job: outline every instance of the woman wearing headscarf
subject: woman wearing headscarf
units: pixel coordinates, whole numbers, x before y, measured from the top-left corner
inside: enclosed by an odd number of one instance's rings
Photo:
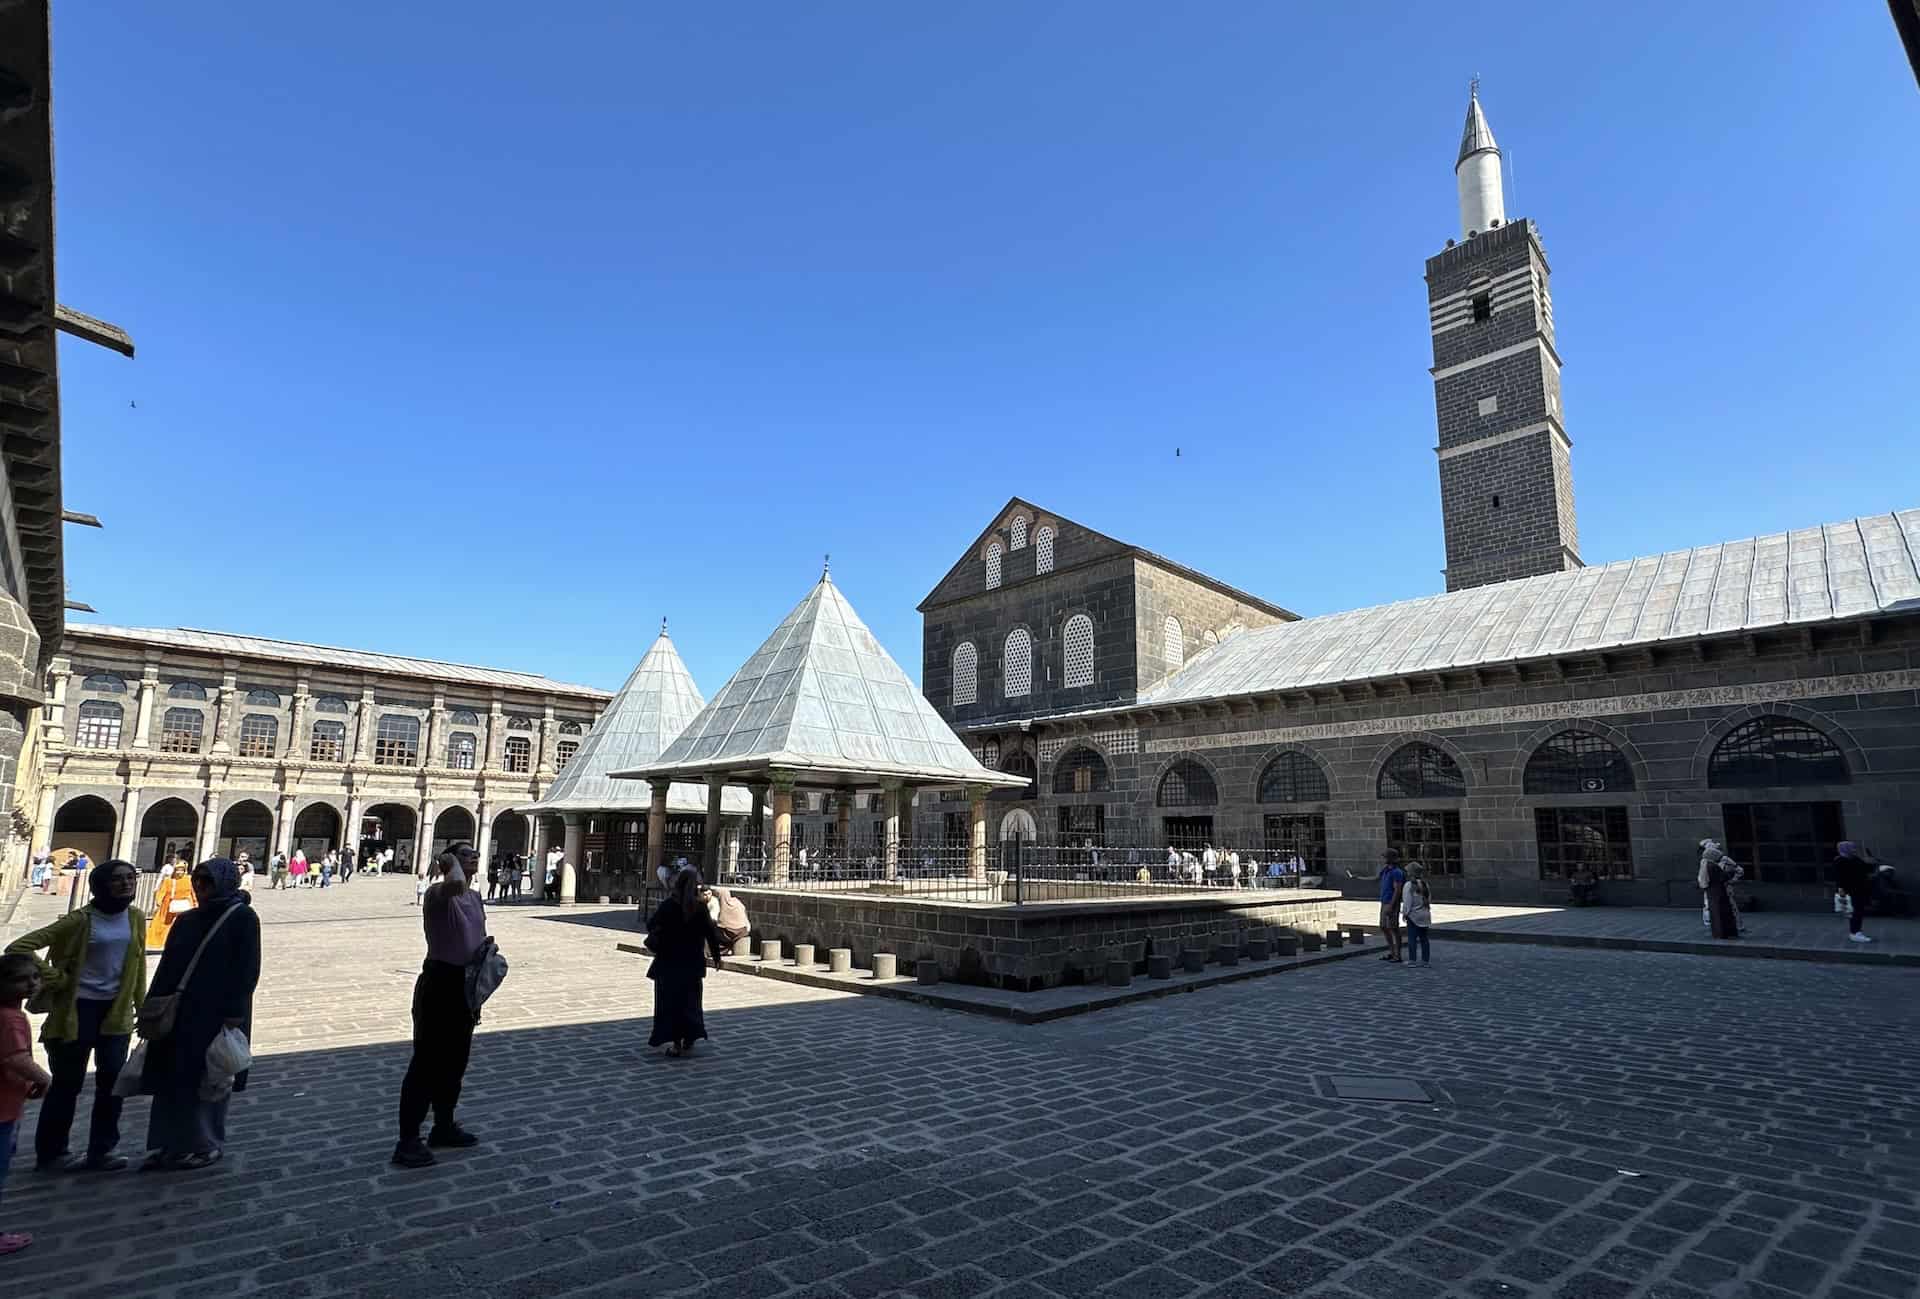
[[[199,906],[175,923],[148,993],[149,998],[172,994],[177,1002],[172,1030],[164,1037],[147,1041],[141,1091],[153,1096],[147,1139],[147,1169],[201,1169],[221,1159],[229,1096],[204,1101],[200,1088],[208,1073],[207,1050],[224,1028],[237,1028],[250,1039],[252,998],[260,973],[260,926],[247,894],[239,889],[237,868],[231,860],[218,857],[195,866],[190,878]],[[232,1091],[244,1091],[248,1076],[244,1071],[233,1078]]]
[[[143,934],[143,917],[133,903],[137,884],[136,870],[126,861],[110,860],[94,868],[88,878],[93,901],[50,924],[16,939],[6,947],[7,954],[49,953],[40,965],[48,1011],[41,1034],[53,1080],[40,1108],[35,1142],[38,1169],[111,1171],[126,1167],[127,1160],[115,1154],[123,1102],[112,1091],[127,1057],[134,1021],[146,991],[146,966],[139,936]],[[95,1067],[95,1092],[86,1159],[77,1161],[68,1152],[68,1139],[90,1057]]]
[[[1849,898],[1849,940],[1856,943],[1866,943],[1874,941],[1863,932],[1864,921],[1872,900],[1874,875],[1881,865],[1868,850],[1852,841],[1838,843],[1834,868],[1837,885]]]
[[[689,865],[673,874],[667,895],[647,924],[646,946],[654,954],[646,976],[654,982],[654,1013],[649,1046],[667,1045],[667,1056],[678,1057],[690,1054],[695,1040],[706,1038],[702,1001],[702,987],[707,955],[715,969],[721,968],[721,937],[703,901],[700,873]]]
[[[155,952],[164,950],[168,933],[179,916],[191,910],[194,904],[188,871],[184,867],[176,869],[171,863],[162,867],[154,898],[153,913],[147,920],[144,935],[144,947],[146,951]]]
[[[1716,840],[1704,839],[1700,845],[1702,852],[1696,884],[1702,889],[1712,937],[1732,940],[1739,935],[1738,916],[1731,897],[1730,884],[1742,876],[1742,869],[1727,856]]]

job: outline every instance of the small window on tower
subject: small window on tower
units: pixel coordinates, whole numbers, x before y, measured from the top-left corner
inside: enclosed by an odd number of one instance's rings
[[[1496,494],[1492,496],[1492,508],[1497,510],[1500,506],[1500,496]]]
[[[1491,306],[1490,293],[1482,293],[1474,296],[1472,300],[1472,307],[1473,321],[1478,322],[1489,321],[1491,314]]]

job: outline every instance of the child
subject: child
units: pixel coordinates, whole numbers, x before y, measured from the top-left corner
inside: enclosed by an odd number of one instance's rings
[[[29,954],[0,955],[0,1192],[3,1188],[16,1144],[17,1131],[26,1099],[43,1097],[53,1079],[33,1058],[31,1028],[21,1006],[38,991],[41,978],[36,960]],[[0,1233],[0,1256],[16,1253],[32,1244],[32,1236],[25,1233]]]

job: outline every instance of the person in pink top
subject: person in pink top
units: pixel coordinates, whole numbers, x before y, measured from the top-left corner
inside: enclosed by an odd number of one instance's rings
[[[25,953],[0,957],[0,1192],[4,1191],[25,1100],[44,1096],[53,1079],[34,1059],[30,1026],[21,1005],[37,991],[41,977],[36,959]],[[16,1253],[33,1243],[28,1233],[0,1232],[0,1255]]]
[[[467,997],[466,972],[488,937],[483,900],[470,883],[479,869],[479,853],[464,841],[453,844],[431,867],[433,881],[421,902],[427,953],[415,985],[412,1004],[413,1050],[400,1092],[399,1139],[390,1162],[404,1168],[422,1168],[437,1163],[433,1148],[470,1148],[480,1140],[453,1119],[468,1062],[476,1019]],[[435,1122],[425,1142],[420,1138],[420,1127],[431,1109]]]

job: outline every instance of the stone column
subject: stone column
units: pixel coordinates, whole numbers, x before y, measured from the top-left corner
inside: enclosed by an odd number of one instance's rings
[[[420,826],[416,835],[414,867],[416,874],[423,865],[430,865],[433,858],[433,842],[436,811],[434,800],[429,796],[422,799]]]
[[[528,866],[533,878],[543,878],[543,865],[542,858],[545,845],[541,842],[542,822],[539,814],[530,813],[526,814],[528,822],[527,845]]]
[[[855,796],[853,792],[845,790],[835,791],[836,814],[835,819],[836,833],[843,858],[850,859],[852,846],[850,839],[850,819],[852,803]]]
[[[276,831],[272,850],[290,855],[293,847],[291,840],[294,826],[294,796],[289,793],[283,793],[280,799]]]
[[[307,719],[311,701],[309,676],[303,672],[298,675],[290,713],[288,734],[280,756],[287,761],[298,761],[303,755],[303,748]]]
[[[205,808],[200,827],[198,860],[205,861],[214,858],[220,820],[221,794],[219,790],[209,789],[205,795]],[[264,869],[266,862],[260,865]]]
[[[768,786],[765,782],[757,782],[749,785],[751,800],[751,809],[747,832],[749,837],[760,842],[763,852],[767,849],[767,829],[765,821]]]
[[[567,814],[563,817],[564,837],[563,845],[564,859],[557,881],[559,888],[559,901],[561,905],[572,905],[576,902],[578,870],[582,852],[583,818],[580,814]]]
[[[66,739],[66,695],[70,674],[66,660],[56,660],[54,668],[50,673],[50,689],[44,712],[42,741],[47,744],[64,744]]]
[[[151,726],[158,681],[158,663],[150,661],[145,665],[139,687],[137,710],[132,739],[128,747],[134,749],[148,749],[151,745]]]
[[[30,861],[33,854],[50,851],[50,842],[55,811],[57,788],[53,783],[43,785],[40,795],[30,852]]]
[[[239,711],[239,701],[237,697],[237,674],[231,670],[226,672],[214,699],[214,720],[212,740],[209,750],[210,754],[229,754],[233,751],[230,736],[234,721]]]
[[[486,724],[485,749],[482,764],[482,771],[497,771],[501,769],[501,750],[503,739],[504,717],[498,698],[492,701]],[[529,836],[529,846],[533,842]]]
[[[114,857],[131,862],[138,841],[139,815],[141,796],[139,788],[130,784],[125,791],[122,815],[116,837]]]
[[[664,860],[664,841],[670,781],[650,781],[651,799],[647,822],[647,851],[646,864],[647,877],[643,884],[644,888],[657,885],[657,872]]]
[[[902,781],[894,780],[883,783],[883,794],[885,815],[884,878],[892,880],[897,878],[900,848],[901,804],[908,794]]]
[[[436,766],[435,755],[443,741],[445,730],[445,697],[443,692],[436,691],[429,711],[425,729],[424,742],[419,765],[423,768]]]
[[[708,792],[704,831],[704,846],[702,866],[703,878],[709,883],[718,882],[721,859],[721,845],[720,840],[722,827],[723,795],[726,779],[724,774],[710,774],[705,778]]]
[[[483,868],[490,868],[491,827],[492,811],[487,801],[483,798],[478,804],[477,815],[477,840],[475,846]]]
[[[343,847],[352,847],[356,856],[356,870],[364,869],[365,863],[360,861],[360,829],[363,812],[364,799],[356,793],[350,797],[347,809],[346,820],[342,828]]]
[[[969,875],[971,879],[982,880],[986,879],[987,851],[987,795],[990,787],[983,785],[969,785],[967,789],[970,804]]]
[[[556,730],[555,712],[553,703],[550,699],[545,705],[538,738],[538,750],[534,765],[536,774],[543,782],[551,780],[554,774],[554,749]]]
[[[353,752],[356,758],[363,763],[370,760],[372,749],[372,738],[375,726],[373,690],[369,687],[364,687],[355,711],[356,721],[355,746]]]
[[[777,884],[787,883],[790,878],[792,855],[792,823],[794,780],[791,775],[776,773],[772,782],[772,881]]]

